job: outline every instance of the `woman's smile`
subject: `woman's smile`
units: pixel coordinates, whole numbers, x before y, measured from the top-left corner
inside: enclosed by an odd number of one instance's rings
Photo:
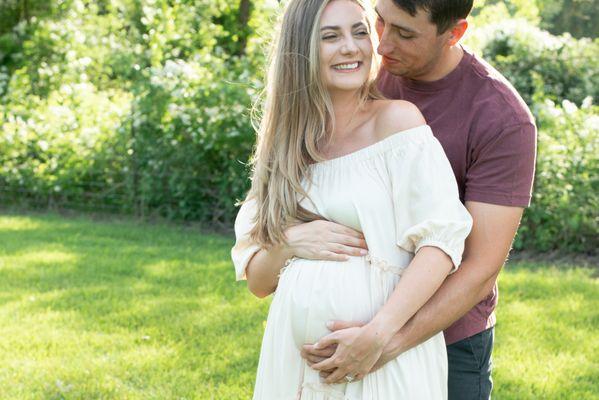
[[[345,73],[350,73],[358,71],[362,66],[363,63],[359,61],[354,61],[356,62],[348,62],[337,64],[332,66],[332,68],[338,72]]]

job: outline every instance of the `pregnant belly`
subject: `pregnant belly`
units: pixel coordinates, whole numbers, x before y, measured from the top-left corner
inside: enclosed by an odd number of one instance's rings
[[[379,298],[382,294],[373,293],[373,289],[382,285],[373,285],[372,279],[376,279],[377,274],[372,274],[371,267],[363,257],[351,257],[348,261],[339,262],[318,260],[296,259],[289,265],[281,275],[275,295],[275,299],[270,306],[278,310],[271,310],[282,317],[290,324],[295,344],[299,348],[306,343],[313,343],[330,332],[326,327],[326,321],[333,319],[339,320],[368,322],[373,316],[381,302]]]

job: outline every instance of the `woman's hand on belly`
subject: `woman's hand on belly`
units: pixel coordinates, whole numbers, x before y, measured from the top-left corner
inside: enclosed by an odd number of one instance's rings
[[[323,220],[318,220],[299,224],[286,229],[285,234],[293,254],[297,257],[307,259],[338,261],[345,261],[349,259],[349,256],[362,256],[368,254],[368,248],[364,236],[361,232],[340,224],[334,222]]]
[[[310,367],[332,357],[335,353],[338,345],[334,344],[324,348],[315,348],[315,344],[306,344],[302,346],[301,355]],[[368,373],[374,372],[383,366],[388,362],[396,358],[400,354],[395,351],[397,347],[396,338],[394,337],[385,347],[379,358]],[[331,321],[332,325],[327,325],[329,329],[333,332],[341,331],[350,328],[357,327],[361,327],[365,325],[365,323],[357,321]],[[319,375],[324,379],[328,378],[331,374],[335,372],[337,368],[335,367],[328,370],[321,369]]]
[[[367,325],[362,327],[354,327],[337,331],[323,338],[315,345],[316,349],[323,349],[336,345],[335,353],[329,358],[311,366],[313,369],[323,371],[334,370],[325,380],[326,384],[341,383],[345,382],[345,377],[349,375],[356,379],[362,379],[366,374],[370,372],[379,359],[388,341],[378,336],[374,330],[369,329]]]
[[[295,257],[308,260],[341,261],[347,261],[350,256],[362,256],[367,254],[368,247],[362,233],[351,228],[333,222],[321,220],[291,226],[284,231],[288,243],[275,246],[271,249],[262,249],[253,256],[248,263],[246,270],[248,287],[252,293],[261,298],[273,293],[277,288],[280,275],[286,260]]]

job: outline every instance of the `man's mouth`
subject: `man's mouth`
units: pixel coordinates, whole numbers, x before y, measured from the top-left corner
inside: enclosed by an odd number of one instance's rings
[[[387,64],[394,64],[399,62],[399,60],[391,58],[387,56],[382,56],[383,61]]]

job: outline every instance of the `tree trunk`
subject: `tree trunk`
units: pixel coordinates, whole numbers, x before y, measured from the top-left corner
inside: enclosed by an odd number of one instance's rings
[[[237,19],[239,26],[239,45],[237,55],[239,56],[244,55],[247,44],[248,37],[250,33],[250,30],[248,25],[251,14],[252,8],[252,4],[251,0],[240,0],[239,10]]]
[[[28,22],[29,22],[29,14],[30,16],[28,0],[22,0],[21,3],[22,8],[21,11],[22,12],[21,19],[22,21],[23,19]]]

